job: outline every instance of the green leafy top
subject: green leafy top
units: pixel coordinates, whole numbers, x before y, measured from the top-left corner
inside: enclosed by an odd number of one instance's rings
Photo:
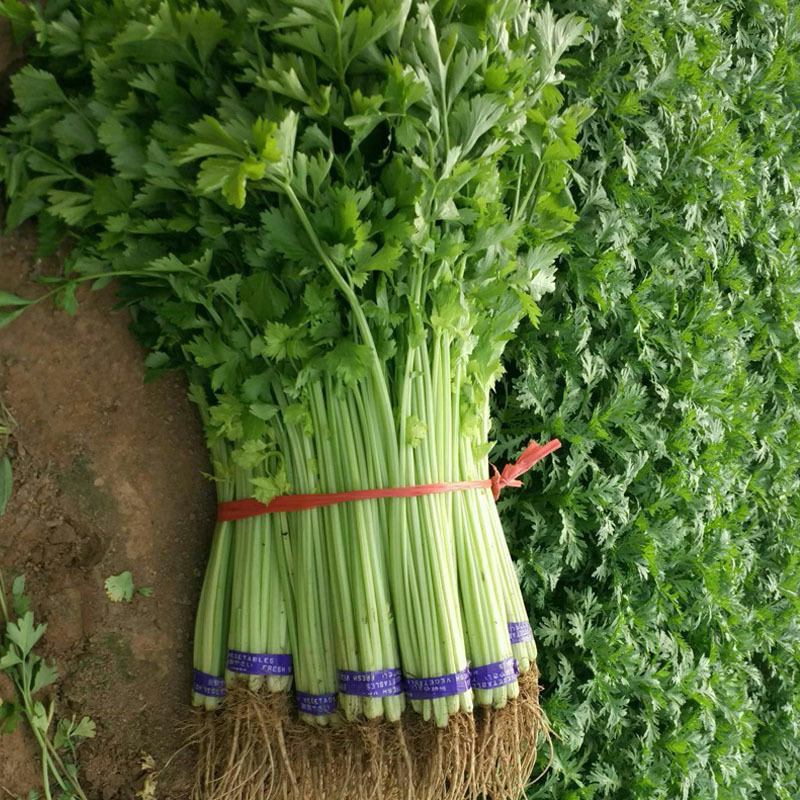
[[[42,250],[52,249],[68,228],[75,240],[64,278],[50,290],[62,305],[73,310],[76,282],[122,276],[124,300],[134,308],[136,330],[154,350],[147,362],[155,375],[174,367],[190,369],[211,435],[237,443],[270,440],[272,423],[260,410],[275,404],[276,390],[302,408],[305,385],[328,374],[345,385],[376,379],[384,421],[388,426],[406,350],[442,331],[459,339],[471,382],[463,387],[465,408],[481,407],[500,370],[500,354],[523,312],[536,320],[541,293],[552,289],[551,267],[575,218],[566,188],[578,130],[589,114],[586,105],[563,106],[558,65],[565,51],[587,34],[587,24],[570,14],[557,20],[548,8],[536,13],[527,0],[440,3],[326,0],[318,3],[222,2],[199,5],[125,1],[108,4],[5,6],[19,31],[34,34],[31,62],[12,79],[17,109],[0,144],[0,163],[9,199],[8,224],[39,216]],[[268,447],[255,468],[279,479]],[[240,447],[237,459],[255,460]]]

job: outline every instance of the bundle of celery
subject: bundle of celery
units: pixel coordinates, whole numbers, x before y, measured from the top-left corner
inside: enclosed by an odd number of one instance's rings
[[[185,369],[206,428],[220,501],[464,481],[488,477],[489,394],[500,371],[500,354],[524,312],[536,319],[538,297],[552,286],[552,266],[574,217],[566,185],[584,107],[562,108],[557,65],[565,49],[585,35],[582,21],[532,12],[529,2],[344,2],[340,0],[187,2],[48,2],[46,10],[7,0],[0,5],[21,39],[30,38],[30,63],[12,81],[17,108],[1,144],[10,225],[37,215],[43,253],[70,234],[73,246],[64,272],[46,296],[73,311],[77,285],[119,279],[153,373]],[[491,491],[483,489],[412,498],[367,500],[219,522],[199,608],[195,649],[195,704],[220,709],[203,740],[199,790],[204,796],[417,796],[518,796],[532,768],[540,729],[534,643]],[[6,297],[6,322],[24,308],[24,300]],[[520,430],[521,444],[537,432]]]

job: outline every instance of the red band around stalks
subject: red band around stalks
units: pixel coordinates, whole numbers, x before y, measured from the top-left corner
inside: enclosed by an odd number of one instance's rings
[[[493,465],[494,474],[490,479],[418,485],[398,488],[358,490],[334,493],[285,495],[276,497],[268,505],[252,498],[219,503],[217,521],[232,521],[271,513],[292,512],[333,505],[346,502],[386,498],[407,498],[474,489],[491,488],[495,501],[504,487],[519,487],[523,484],[518,478],[544,457],[560,448],[561,444],[557,438],[542,446],[533,441],[528,445],[515,463],[506,465],[500,473]]]

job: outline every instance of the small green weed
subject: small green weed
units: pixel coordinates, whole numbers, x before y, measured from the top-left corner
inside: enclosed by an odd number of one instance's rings
[[[36,622],[26,590],[24,576],[15,577],[12,585],[10,606],[6,597],[6,588],[0,573],[0,622],[3,627],[0,648],[0,669],[12,682],[16,691],[16,700],[0,704],[0,733],[12,733],[23,719],[28,722],[41,751],[43,793],[48,800],[87,800],[78,778],[77,747],[83,740],[95,737],[95,723],[88,717],[55,720],[55,704],[53,699],[35,699],[45,688],[52,685],[58,677],[56,666],[37,654],[34,649],[46,631],[46,624]],[[29,795],[29,800],[39,796],[34,792]]]

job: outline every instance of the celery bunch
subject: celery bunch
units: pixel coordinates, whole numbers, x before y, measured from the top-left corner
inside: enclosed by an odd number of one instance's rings
[[[440,3],[326,0],[189,3],[91,0],[76,10],[57,0],[44,9],[8,0],[1,6],[21,38],[32,35],[31,62],[12,79],[17,107],[0,145],[10,225],[37,215],[44,252],[70,234],[74,244],[64,272],[46,296],[74,311],[76,286],[119,278],[153,376],[170,369],[186,370],[206,428],[220,500],[385,487],[487,478],[490,397],[504,347],[524,313],[537,320],[539,296],[552,287],[552,267],[574,218],[566,181],[586,107],[563,107],[558,60],[588,29],[580,19],[534,11],[529,0]],[[195,650],[196,703],[211,708],[236,684],[278,693],[295,687],[301,716],[325,725],[336,717],[399,720],[407,703],[439,727],[476,705],[501,708],[519,692],[516,674],[531,669],[537,653],[491,492],[487,489],[399,500],[366,501],[218,524],[199,609]],[[521,444],[537,431],[520,431]]]

